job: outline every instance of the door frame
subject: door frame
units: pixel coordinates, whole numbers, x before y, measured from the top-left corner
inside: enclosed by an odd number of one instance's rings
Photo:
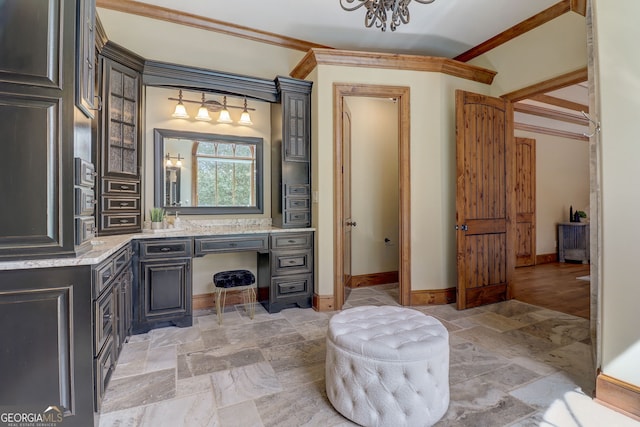
[[[344,249],[343,229],[344,225],[343,215],[342,150],[343,105],[345,97],[352,96],[382,98],[395,98],[398,106],[398,138],[399,210],[399,302],[403,307],[411,304],[411,283],[410,222],[410,110],[410,87],[345,83],[334,83],[333,105],[334,139],[334,216],[334,304],[335,310],[341,310],[344,303],[344,265],[343,261]]]

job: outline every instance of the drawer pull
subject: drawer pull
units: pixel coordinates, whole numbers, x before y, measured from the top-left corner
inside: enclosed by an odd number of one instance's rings
[[[122,224],[126,224],[130,221],[129,220],[125,219],[120,219],[119,223],[120,222]]]
[[[294,264],[297,262],[294,260],[289,260],[288,263],[290,264]]]
[[[103,316],[103,320],[106,321],[111,321],[113,318],[113,314],[106,314],[104,315]]]
[[[294,244],[295,242],[296,244],[296,241],[291,239],[287,241],[289,242],[288,243]]]
[[[103,280],[107,280],[113,275],[111,274],[113,273],[109,272],[102,275]]]
[[[128,186],[124,185],[120,185],[120,189],[125,190],[129,188]]]
[[[229,243],[229,246],[232,247],[237,247],[238,245],[237,243],[233,242]]]
[[[127,202],[121,202],[120,205],[121,207],[125,207],[129,205],[128,204]]]
[[[159,251],[166,252],[171,251],[171,248],[169,247],[163,247],[159,249],[161,250]]]
[[[292,290],[291,291],[298,289],[297,288],[296,286],[290,286],[289,285],[288,290]]]

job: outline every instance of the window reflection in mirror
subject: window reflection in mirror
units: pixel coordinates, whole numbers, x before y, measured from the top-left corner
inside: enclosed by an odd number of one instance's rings
[[[262,175],[263,143],[262,138],[154,129],[155,205],[164,207],[170,212],[177,210],[186,214],[222,214],[263,213]]]

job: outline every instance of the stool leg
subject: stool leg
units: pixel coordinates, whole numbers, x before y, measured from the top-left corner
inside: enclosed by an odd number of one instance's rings
[[[253,319],[255,314],[256,294],[256,289],[255,287],[251,287],[247,289],[249,302],[248,301],[250,319],[254,320]]]
[[[226,296],[226,288],[217,288],[216,286],[216,309],[218,320],[220,326],[223,322],[223,311],[225,306]]]

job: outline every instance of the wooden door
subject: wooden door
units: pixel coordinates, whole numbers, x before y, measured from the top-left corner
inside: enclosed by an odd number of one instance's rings
[[[345,297],[345,301],[351,285],[352,272],[351,268],[352,264],[352,227],[356,225],[351,216],[351,131],[351,114],[345,101],[343,112],[343,135],[342,156],[343,162],[342,166],[343,180],[343,217],[345,223],[343,229],[344,230],[343,251]]]
[[[515,257],[511,238],[515,224],[514,181],[515,159],[515,148],[513,142],[513,112],[511,103],[505,100],[462,91],[456,91],[456,147],[457,179],[456,202],[457,254],[457,308],[462,309],[493,303],[510,298],[509,285],[513,270]]]
[[[516,256],[515,267],[528,266],[535,265],[536,259],[536,179],[535,166],[536,162],[535,139],[515,137],[516,147],[516,176],[515,180],[516,226],[516,235],[515,250]]]

